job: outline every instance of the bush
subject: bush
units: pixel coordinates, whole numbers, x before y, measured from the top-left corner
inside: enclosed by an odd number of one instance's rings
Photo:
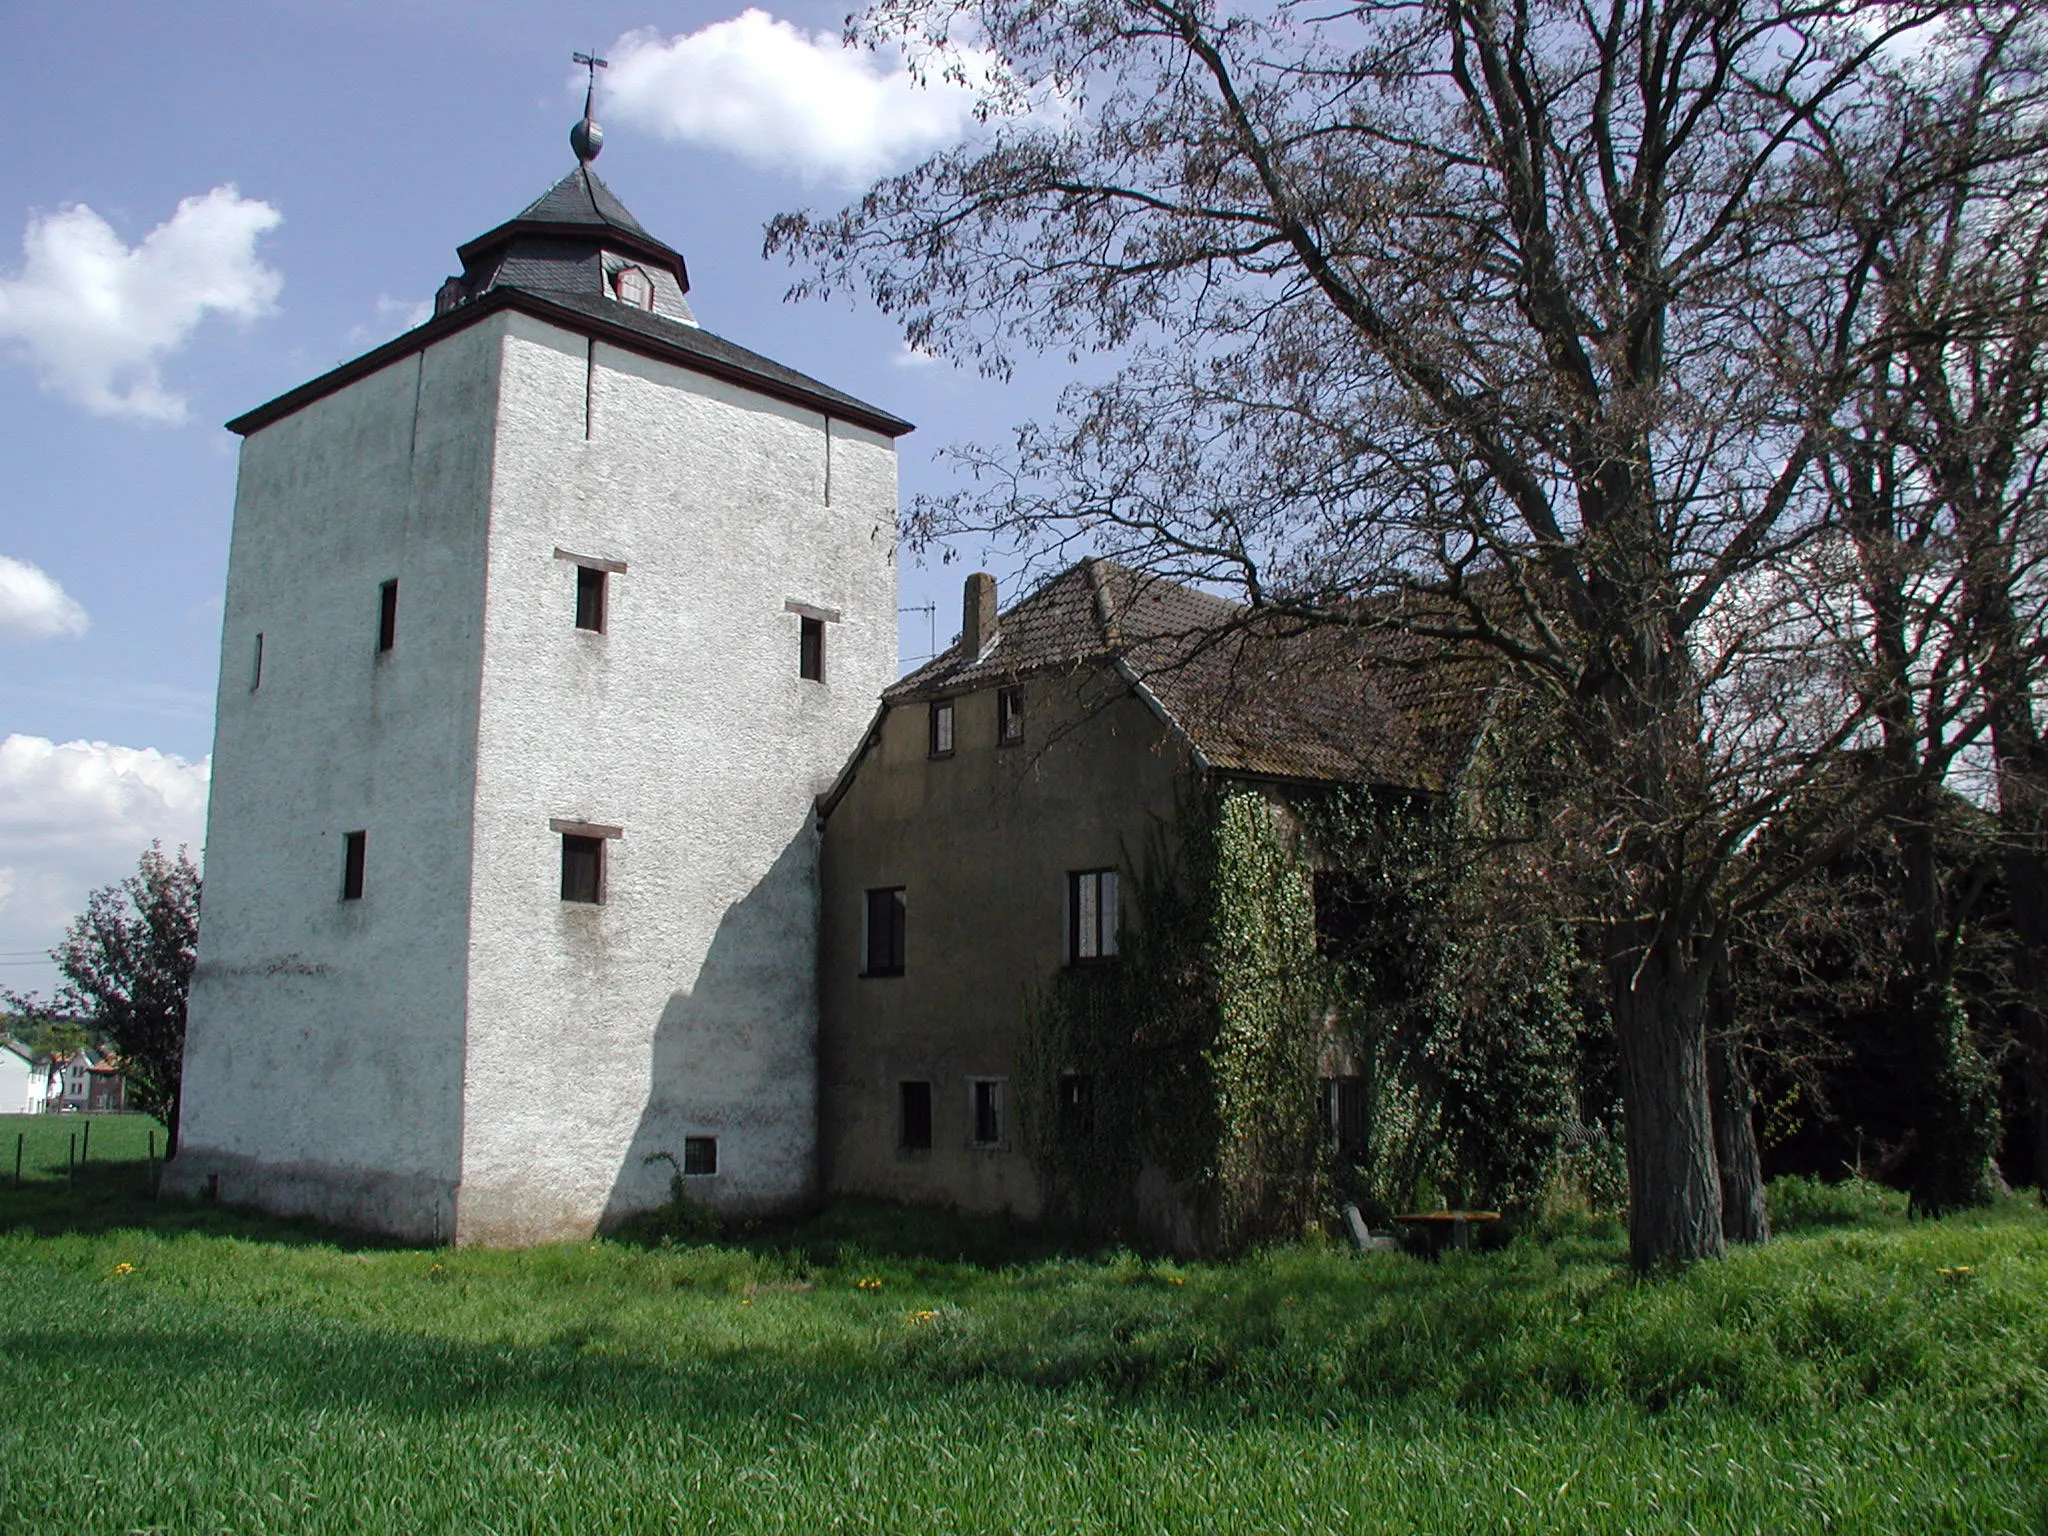
[[[1854,1177],[1835,1183],[1799,1175],[1784,1175],[1770,1182],[1766,1191],[1768,1215],[1773,1228],[1782,1232],[1804,1227],[1868,1224],[1905,1215],[1908,1197],[1874,1182]]]

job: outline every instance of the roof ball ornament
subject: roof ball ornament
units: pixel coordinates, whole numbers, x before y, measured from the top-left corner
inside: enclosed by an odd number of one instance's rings
[[[596,70],[608,67],[608,61],[593,54],[579,52],[572,54],[573,62],[585,66],[590,74],[583,118],[571,128],[569,138],[572,149],[580,163],[586,164],[594,160],[601,151],[603,143],[603,130],[593,117],[594,86]]]

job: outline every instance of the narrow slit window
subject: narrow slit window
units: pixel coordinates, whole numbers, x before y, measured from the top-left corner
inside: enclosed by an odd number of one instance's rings
[[[905,955],[906,906],[904,888],[877,888],[865,892],[863,963],[863,976],[898,976],[904,973]]]
[[[803,615],[800,619],[799,654],[799,675],[804,680],[823,681],[825,661],[825,622],[821,619]]]
[[[348,901],[359,900],[364,896],[367,830],[356,830],[344,833],[344,866],[341,899]]]
[[[261,688],[264,654],[264,634],[258,631],[255,636],[250,687],[251,693]]]
[[[933,702],[930,707],[929,724],[929,755],[934,758],[950,756],[954,749],[954,700],[948,699]]]
[[[1062,1134],[1070,1141],[1084,1141],[1093,1137],[1095,1127],[1094,1078],[1089,1074],[1067,1073],[1061,1076],[1059,1083],[1058,1118]]]
[[[603,897],[604,838],[563,832],[561,844],[561,899],[566,903],[601,904]]]
[[[999,745],[1014,745],[1022,742],[1024,735],[1024,704],[1022,687],[1012,686],[999,689],[997,693],[997,739]]]
[[[575,627],[584,631],[604,632],[606,619],[607,570],[578,564],[576,594]]]
[[[392,651],[395,646],[397,616],[398,582],[394,579],[383,582],[380,587],[378,638],[378,652],[383,653]]]
[[[899,1084],[899,1147],[906,1151],[929,1151],[933,1144],[933,1128],[931,1083],[927,1081],[904,1081]]]
[[[1115,868],[1072,872],[1068,877],[1068,959],[1073,964],[1090,964],[1113,958],[1117,954],[1118,902],[1118,878]]]
[[[717,1138],[712,1136],[685,1136],[684,1141],[684,1154],[682,1171],[687,1176],[710,1176],[719,1172]]]

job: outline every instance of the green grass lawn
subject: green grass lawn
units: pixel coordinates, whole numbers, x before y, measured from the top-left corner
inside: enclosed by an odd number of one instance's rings
[[[12,1183],[19,1140],[24,1178],[64,1177],[68,1158],[83,1154],[89,1163],[144,1163],[150,1154],[152,1135],[155,1153],[160,1156],[166,1147],[163,1127],[151,1117],[137,1113],[103,1114],[0,1115],[0,1182]]]
[[[2039,1536],[2048,1525],[2048,1221],[2031,1197],[1976,1216],[1924,1223],[1803,1195],[1805,1225],[1769,1247],[1660,1281],[1631,1278],[1616,1234],[1598,1229],[1439,1262],[1301,1247],[1224,1265],[1049,1257],[1011,1230],[848,1207],[719,1246],[643,1248],[613,1241],[516,1253],[400,1249],[199,1206],[147,1203],[136,1167],[98,1166],[65,1190],[60,1178],[0,1193],[0,1530],[319,1532],[889,1531],[894,1532],[2005,1532]]]

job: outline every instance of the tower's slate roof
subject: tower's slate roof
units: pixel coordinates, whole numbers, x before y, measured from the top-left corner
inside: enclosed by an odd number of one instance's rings
[[[431,319],[410,332],[227,423],[229,429],[246,435],[499,309],[511,308],[699,373],[715,376],[893,437],[913,430],[910,422],[698,327],[686,301],[689,279],[681,254],[652,236],[586,162],[565,176],[513,218],[459,247],[464,272],[443,284]],[[653,309],[641,309],[614,296],[609,271],[630,261],[653,272]]]
[[[564,177],[517,216],[519,220],[585,226],[598,223],[648,239],[654,238],[585,162]]]
[[[1499,669],[1483,655],[1446,654],[1439,644],[1374,626],[1309,628],[1108,560],[1090,559],[1058,573],[1000,616],[995,639],[976,657],[949,650],[885,690],[885,704],[923,700],[1038,675],[1115,665],[1213,770],[1254,776],[1441,790],[1456,779],[1481,729]]]

